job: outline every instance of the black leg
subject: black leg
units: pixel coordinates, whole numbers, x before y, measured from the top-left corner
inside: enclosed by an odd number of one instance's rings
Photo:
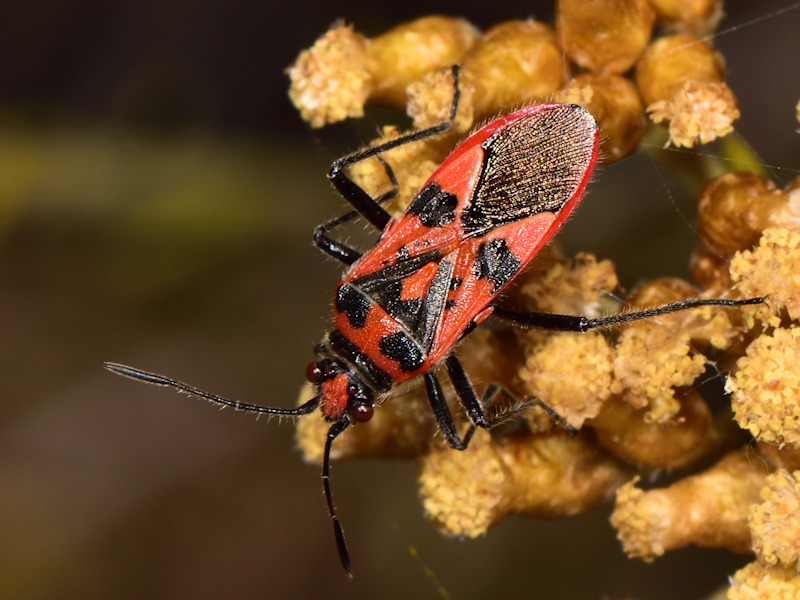
[[[454,84],[454,92],[449,119],[434,126],[407,134],[385,143],[350,154],[335,161],[330,170],[328,176],[331,182],[337,190],[355,209],[359,213],[378,229],[382,231],[391,218],[378,202],[348,176],[345,171],[348,166],[406,144],[426,139],[444,132],[450,128],[454,120],[460,95],[458,79],[459,66],[455,65],[452,69]],[[392,173],[389,168],[387,172]]]
[[[448,407],[442,390],[438,380],[430,371],[424,373],[424,378],[428,397],[433,411],[436,417],[439,428],[451,447],[456,450],[465,450],[469,444],[475,429],[475,425],[471,424],[462,439],[458,433],[450,411]]]
[[[765,298],[754,298],[739,300],[691,298],[635,312],[623,313],[592,319],[582,316],[564,315],[534,312],[518,312],[495,307],[492,315],[523,328],[534,328],[559,331],[585,332],[592,329],[606,327],[633,321],[651,318],[679,311],[705,306],[716,306],[733,307],[765,303]]]
[[[430,371],[424,374],[427,393],[440,430],[452,448],[458,450],[466,450],[477,427],[488,429],[507,421],[532,406],[540,406],[556,421],[572,434],[578,432],[550,407],[536,398],[519,402],[506,390],[497,384],[490,384],[486,389],[480,401],[460,362],[453,354],[446,359],[447,369],[455,390],[472,423],[466,431],[463,437],[459,436],[451,413],[448,407],[438,379]],[[487,418],[484,408],[499,391],[515,404],[509,409],[491,418]]]
[[[458,396],[473,423],[478,426],[485,428],[492,428],[513,418],[529,408],[539,406],[568,431],[573,434],[578,432],[558,414],[555,410],[537,398],[531,398],[524,401],[518,401],[513,395],[497,383],[490,383],[485,390],[480,401],[460,362],[456,356],[451,354],[446,360],[449,375]],[[491,400],[498,392],[503,394],[507,399],[513,403],[510,408],[490,417],[486,415],[485,410]]]
[[[327,222],[315,228],[313,235],[314,244],[324,252],[335,259],[344,264],[349,266],[356,262],[362,255],[362,253],[341,242],[331,239],[325,232],[325,231],[351,219],[338,218]],[[354,211],[342,216],[346,218],[350,215],[356,216]]]
[[[485,428],[489,428],[490,424],[486,418],[484,410],[479,399],[460,362],[456,356],[452,354],[446,358],[446,364],[449,376],[456,392],[470,419],[476,425]]]
[[[351,211],[328,221],[315,228],[313,236],[314,244],[324,252],[348,266],[357,261],[362,253],[332,238],[326,233],[352,220],[360,214],[356,211]],[[392,185],[393,189],[374,200],[378,205],[382,205],[397,196],[399,189],[398,183],[390,165],[378,156]]]
[[[481,403],[485,410],[490,404],[491,400],[498,392],[505,396],[512,404],[509,408],[493,416],[486,418],[492,428],[493,427],[517,416],[531,407],[538,406],[544,410],[549,416],[571,434],[575,435],[579,432],[572,426],[557,412],[547,404],[537,398],[531,398],[521,401],[515,398],[508,390],[496,383],[490,383],[485,389],[481,399]]]

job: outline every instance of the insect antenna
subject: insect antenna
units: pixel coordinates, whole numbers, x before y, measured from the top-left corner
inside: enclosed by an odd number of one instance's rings
[[[332,521],[337,548],[341,564],[345,571],[348,578],[352,579],[351,564],[349,553],[345,540],[343,529],[339,521],[334,504],[333,505],[330,483],[330,454],[332,442],[344,431],[349,424],[349,421],[337,421],[330,428],[326,437],[322,470],[322,476],[324,491],[330,517]]]
[[[307,402],[295,408],[290,409],[267,407],[228,399],[218,395],[204,391],[179,381],[160,375],[117,363],[105,362],[104,367],[115,374],[146,383],[166,387],[171,387],[180,392],[199,397],[224,406],[228,406],[240,411],[286,416],[298,416],[310,413],[317,407],[321,398],[317,396]]]

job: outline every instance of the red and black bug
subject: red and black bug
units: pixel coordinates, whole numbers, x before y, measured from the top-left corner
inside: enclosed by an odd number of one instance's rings
[[[334,294],[334,326],[316,348],[317,359],[307,367],[307,379],[316,386],[316,395],[302,406],[286,409],[235,402],[165,377],[110,362],[105,366],[115,373],[149,383],[168,386],[239,410],[285,416],[304,416],[319,407],[331,425],[326,438],[322,471],[323,485],[341,562],[349,576],[350,558],[332,499],[329,478],[331,444],[348,426],[371,419],[375,401],[402,382],[421,375],[439,428],[453,449],[465,450],[476,427],[490,428],[498,422],[485,414],[484,406],[501,387],[490,385],[479,399],[453,349],[457,342],[491,314],[520,327],[583,332],[588,330],[705,305],[739,306],[763,300],[689,299],[638,312],[593,319],[579,316],[513,312],[493,305],[498,295],[547,243],[579,201],[597,159],[599,131],[588,111],[572,104],[535,104],[489,123],[464,140],[434,172],[401,216],[393,219],[381,205],[397,193],[397,184],[389,164],[382,162],[395,190],[377,199],[370,196],[346,174],[347,167],[401,145],[438,135],[451,127],[458,104],[458,67],[453,67],[454,92],[449,121],[338,159],[329,171],[330,182],[356,210],[319,226],[314,233],[315,245],[347,266]],[[360,214],[382,233],[378,243],[365,254],[330,237],[328,232]],[[471,423],[463,435],[458,432],[433,367],[442,360],[455,391]],[[502,419],[539,401],[531,398],[501,415]]]

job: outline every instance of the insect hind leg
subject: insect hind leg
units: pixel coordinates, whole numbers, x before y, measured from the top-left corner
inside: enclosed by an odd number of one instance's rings
[[[508,421],[533,406],[540,406],[556,421],[572,434],[578,433],[556,411],[540,400],[534,398],[519,402],[504,388],[497,384],[490,384],[479,399],[460,362],[453,354],[445,360],[449,375],[459,399],[471,422],[463,437],[459,435],[451,413],[438,380],[430,371],[423,374],[429,400],[440,430],[452,448],[458,450],[466,450],[477,427],[489,429]],[[485,407],[499,392],[514,403],[510,408],[491,416],[486,415]]]
[[[436,376],[429,372],[424,372],[424,379],[428,397],[440,430],[448,442],[451,448],[458,450],[465,450],[468,446],[476,428],[475,423],[471,424],[463,436],[459,435],[451,413],[448,407],[440,384]]]
[[[585,332],[593,329],[607,327],[638,320],[643,320],[671,313],[704,306],[713,306],[734,307],[766,303],[764,297],[737,300],[692,298],[678,301],[643,310],[617,314],[591,319],[584,316],[555,314],[536,312],[520,312],[494,307],[492,316],[514,324],[519,327],[541,329],[555,331]]]
[[[533,397],[520,401],[504,387],[496,383],[489,383],[481,396],[481,403],[485,411],[492,406],[492,401],[500,392],[512,405],[491,415],[487,415],[486,419],[490,427],[494,427],[515,418],[528,409],[538,406],[548,414],[550,418],[574,436],[579,432],[571,425],[554,409],[540,399]]]
[[[445,121],[430,127],[409,133],[384,143],[345,156],[336,160],[332,165],[328,175],[329,179],[337,190],[353,207],[360,214],[375,227],[382,231],[391,218],[388,212],[380,205],[380,201],[371,196],[345,173],[346,168],[356,163],[409,143],[423,140],[440,134],[450,129],[455,118],[460,97],[459,76],[460,65],[453,65],[452,70],[454,89],[449,118]],[[390,168],[384,162],[384,167],[396,188],[396,182]]]

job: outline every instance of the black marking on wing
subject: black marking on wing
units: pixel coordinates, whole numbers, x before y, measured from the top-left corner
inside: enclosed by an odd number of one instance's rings
[[[371,358],[364,353],[338,330],[333,330],[328,335],[328,340],[331,352],[345,361],[355,366],[368,381],[373,385],[374,389],[383,392],[390,390],[394,385],[393,380],[389,374],[374,363]]]
[[[397,362],[401,371],[407,373],[412,372],[418,369],[423,365],[425,356],[418,344],[411,336],[404,332],[399,331],[382,338],[379,343],[379,350],[384,356]]]
[[[352,281],[351,284],[363,290],[364,292],[369,293],[391,281],[398,281],[404,279],[417,271],[425,265],[431,262],[438,262],[442,255],[438,250],[428,251],[415,256],[401,259],[399,254],[396,262],[391,265],[363,276]]]
[[[445,225],[452,222],[455,218],[455,210],[458,204],[458,199],[454,194],[442,191],[439,185],[435,182],[431,182],[417,195],[407,208],[407,212],[416,215],[424,226],[431,228]]]
[[[438,262],[442,255],[437,251],[429,251],[397,262],[387,267],[354,280],[351,284],[379,305],[393,318],[402,324],[410,331],[416,331],[420,323],[421,311],[425,299],[419,298],[401,299],[403,281],[431,262]]]
[[[541,212],[558,212],[573,195],[584,177],[593,156],[597,126],[587,111],[575,105],[557,105],[520,119],[503,128],[483,142],[485,160],[472,202],[462,211],[461,222],[466,236],[481,236],[502,225],[520,220]]]
[[[390,281],[380,288],[376,289],[376,299],[381,306],[385,309],[388,314],[408,327],[413,329],[417,323],[422,302],[422,298],[401,299],[403,283],[399,281]]]
[[[521,262],[513,253],[504,239],[499,238],[482,243],[477,250],[473,267],[473,272],[476,278],[480,279],[487,278],[493,285],[493,292],[495,293],[512,279],[521,266]]]

